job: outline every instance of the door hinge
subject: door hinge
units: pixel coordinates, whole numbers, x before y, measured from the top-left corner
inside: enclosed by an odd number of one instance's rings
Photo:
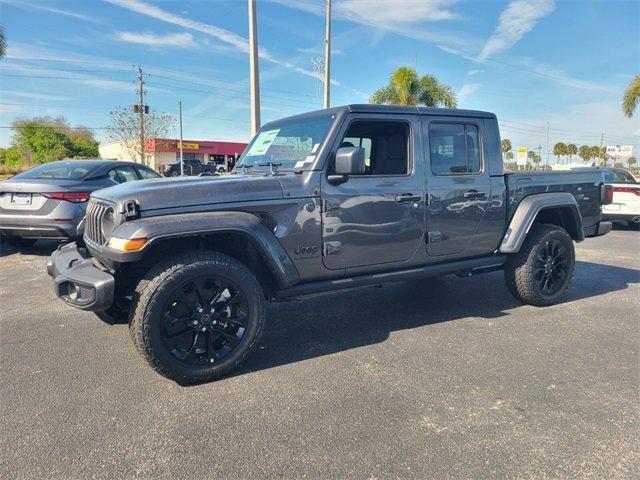
[[[332,210],[336,210],[340,208],[340,201],[336,199],[322,199],[322,213],[327,212]]]
[[[337,241],[331,241],[327,242],[323,242],[323,254],[324,256],[328,256],[333,255],[339,253],[339,252],[341,248],[341,242]]]

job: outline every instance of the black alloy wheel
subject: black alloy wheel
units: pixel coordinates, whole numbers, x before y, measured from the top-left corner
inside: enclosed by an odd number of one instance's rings
[[[162,325],[161,324],[162,339],[166,348],[179,361],[193,365],[215,363],[231,353],[241,342],[246,331],[249,306],[245,297],[241,290],[229,280],[217,275],[206,275],[190,280],[176,290],[171,299],[165,303]]]
[[[552,238],[546,241],[545,245],[539,251],[535,259],[535,269],[534,278],[537,286],[544,295],[552,295],[556,293],[565,285],[567,278],[567,267],[569,260],[567,249],[560,240]]]

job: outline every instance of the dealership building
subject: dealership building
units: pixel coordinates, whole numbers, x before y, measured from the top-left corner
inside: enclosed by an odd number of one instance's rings
[[[204,162],[214,162],[224,165],[226,170],[233,166],[248,144],[233,142],[194,140],[184,140],[182,145],[184,160],[195,159]],[[164,166],[180,160],[180,141],[176,139],[150,138],[145,140],[145,151],[147,155],[148,165],[158,171],[162,171]],[[130,152],[136,148],[127,149],[123,142],[100,145],[99,150],[101,158],[105,159],[126,160],[139,162],[139,157],[131,158]]]

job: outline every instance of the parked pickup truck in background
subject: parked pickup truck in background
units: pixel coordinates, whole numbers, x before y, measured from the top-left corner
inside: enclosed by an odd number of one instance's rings
[[[601,221],[601,206],[611,201],[611,188],[604,185],[601,173],[590,171],[504,173],[497,119],[488,112],[391,106],[351,105],[292,117],[267,124],[255,136],[230,176],[151,180],[104,189],[92,195],[87,210],[83,242],[63,246],[51,256],[47,266],[59,297],[74,307],[95,312],[105,321],[128,321],[134,341],[141,354],[157,372],[182,383],[211,380],[235,369],[257,344],[265,323],[265,301],[285,299],[312,293],[448,274],[473,275],[501,269],[512,294],[527,304],[542,306],[557,303],[567,290],[575,264],[573,243],[611,231],[611,223]]]
[[[207,163],[204,163],[198,160],[190,159],[184,161],[183,171],[185,176],[190,176],[204,174],[210,174],[217,171],[217,169]],[[176,177],[181,175],[181,165],[179,161],[165,166],[163,173],[165,177]]]

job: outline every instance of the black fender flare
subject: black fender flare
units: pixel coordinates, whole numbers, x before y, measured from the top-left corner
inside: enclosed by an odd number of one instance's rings
[[[567,192],[551,192],[547,193],[536,194],[525,197],[518,206],[503,237],[499,250],[502,253],[515,253],[519,251],[526,236],[539,213],[544,210],[559,208],[567,209],[570,213],[570,220],[575,226],[574,232],[569,232],[575,241],[580,241],[584,240],[584,236],[582,219],[575,196]]]
[[[147,238],[148,242],[144,249],[135,256],[128,256],[127,261],[133,261],[138,260],[150,246],[162,239],[185,237],[229,232],[244,235],[254,245],[265,261],[275,278],[280,288],[287,288],[299,282],[299,273],[283,247],[272,231],[264,224],[258,216],[245,212],[226,212],[202,212],[149,217],[145,217],[119,225],[112,235],[124,239]]]

